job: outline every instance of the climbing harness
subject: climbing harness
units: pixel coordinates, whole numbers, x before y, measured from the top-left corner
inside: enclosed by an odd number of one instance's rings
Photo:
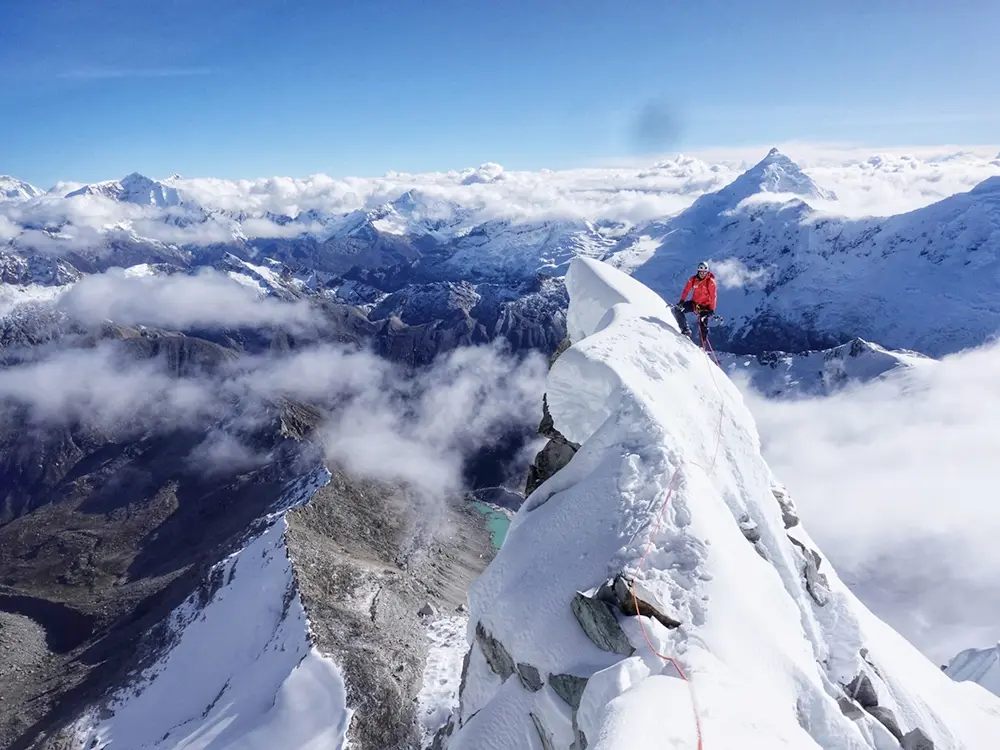
[[[688,686],[690,691],[697,735],[697,749],[703,750],[703,739],[701,726],[693,684],[675,657],[661,653],[653,646],[640,614],[639,602],[635,589],[635,575],[630,579],[630,591],[642,634],[652,653],[673,666],[682,679]],[[635,574],[642,570],[646,558],[652,547],[653,541],[660,527],[663,516],[680,477],[680,466],[673,473],[660,509],[657,515],[645,549],[636,568]],[[711,377],[720,398],[719,420],[716,437],[716,443],[711,463],[706,470],[707,475],[714,471],[721,442],[722,425],[724,413],[722,401],[723,394],[712,369],[712,362],[708,361]],[[703,336],[699,325],[699,335],[701,347],[707,358],[711,354],[711,358],[721,369],[721,364],[707,336]],[[701,466],[693,462],[695,466]]]

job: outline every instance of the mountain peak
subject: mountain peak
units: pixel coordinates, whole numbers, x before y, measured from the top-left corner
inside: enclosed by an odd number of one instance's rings
[[[0,175],[0,200],[26,200],[41,195],[43,191],[31,184],[9,175]]]
[[[773,147],[762,160],[745,172],[726,188],[739,195],[741,199],[760,192],[773,193],[789,193],[806,198],[836,200],[835,194],[818,186],[808,175],[804,173],[798,164],[780,151],[777,147]]]
[[[120,202],[156,206],[160,208],[179,205],[183,202],[177,190],[137,172],[133,172],[118,180],[89,184],[66,195],[68,197],[99,195]]]

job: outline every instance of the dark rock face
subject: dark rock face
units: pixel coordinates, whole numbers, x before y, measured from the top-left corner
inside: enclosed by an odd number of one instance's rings
[[[934,750],[934,743],[921,729],[917,728],[912,730],[904,736],[901,743],[902,750]]]
[[[526,663],[518,663],[516,667],[519,678],[523,686],[531,692],[537,692],[544,686],[540,676],[538,669]]]
[[[602,650],[616,653],[629,657],[635,650],[629,642],[617,620],[611,607],[604,601],[577,593],[572,600],[571,607],[574,614],[581,627],[593,643]]]
[[[566,439],[555,427],[547,405],[547,398],[543,397],[543,416],[537,431],[539,435],[549,438],[549,442],[538,453],[529,469],[525,487],[525,496],[530,495],[535,489],[568,464],[578,450],[580,446]]]
[[[509,653],[500,641],[496,639],[483,627],[482,623],[477,623],[476,630],[476,636],[477,642],[493,672],[505,680],[515,672],[515,664]]]
[[[803,562],[803,576],[805,580],[807,591],[812,599],[820,606],[824,606],[828,603],[830,595],[829,585],[825,575],[818,570],[823,560],[817,551],[808,548],[798,540],[793,537],[789,536],[790,541],[801,551],[801,558]]]
[[[779,504],[781,508],[784,525],[786,529],[790,529],[799,523],[799,519],[793,503],[785,490],[778,488],[772,488],[772,493]]]
[[[549,684],[556,693],[570,706],[575,710],[579,708],[581,698],[588,682],[587,678],[564,674],[550,674],[548,680]]]
[[[867,709],[878,705],[878,695],[871,680],[867,674],[861,673],[848,685],[847,690],[848,694],[864,708]]]
[[[892,711],[886,707],[878,706],[865,709],[886,728],[898,741],[902,742],[903,736],[896,718]]]

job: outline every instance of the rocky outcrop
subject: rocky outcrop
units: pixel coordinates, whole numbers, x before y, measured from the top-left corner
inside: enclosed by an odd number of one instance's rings
[[[784,525],[787,530],[799,524],[799,518],[797,512],[787,491],[782,488],[772,487],[772,493],[779,504],[782,514]]]
[[[528,690],[532,692],[537,692],[544,686],[538,669],[526,663],[517,663],[516,670],[523,686]]]
[[[551,734],[546,728],[541,718],[531,711],[529,715],[536,729],[542,745],[542,750],[555,750],[555,746]]]
[[[515,672],[515,664],[509,653],[500,641],[496,639],[487,631],[486,631],[481,622],[476,624],[476,640],[485,658],[493,672],[505,680]]]
[[[597,647],[605,651],[613,652],[625,656],[630,656],[635,651],[618,622],[610,605],[601,599],[589,597],[581,593],[577,593],[574,597],[571,604],[572,611],[584,632]]]
[[[625,615],[634,617],[639,615],[655,619],[667,628],[676,628],[682,625],[680,621],[664,613],[654,606],[641,598],[635,593],[622,575],[619,575],[607,581],[598,588],[596,598],[601,600],[615,607]]]
[[[529,468],[525,488],[525,496],[530,495],[535,489],[568,464],[578,450],[580,446],[568,440],[556,429],[547,405],[547,398],[543,395],[543,417],[536,432],[541,436],[548,438],[548,442],[538,453]]]
[[[921,729],[917,728],[912,730],[904,736],[901,742],[902,750],[934,750],[934,743]]]
[[[867,709],[868,713],[880,722],[898,741],[902,742],[903,738],[903,734],[899,726],[898,721],[893,712],[886,707],[879,706],[875,706]]]
[[[847,686],[847,691],[851,698],[855,700],[862,707],[866,709],[879,705],[877,693],[869,676],[862,672]]]
[[[802,572],[805,582],[807,591],[814,602],[820,606],[824,606],[829,602],[830,594],[829,585],[825,575],[820,572],[819,568],[822,562],[822,558],[818,552],[808,548],[801,542],[789,535],[790,542],[801,552],[800,557],[803,564]]]
[[[565,701],[574,711],[579,708],[581,699],[588,682],[588,678],[565,674],[550,674],[548,680],[549,684],[557,695]]]

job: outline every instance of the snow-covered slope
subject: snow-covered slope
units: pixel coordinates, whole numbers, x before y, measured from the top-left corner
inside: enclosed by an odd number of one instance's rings
[[[911,212],[883,219],[850,219],[826,213],[809,204],[824,200],[810,180],[787,158],[775,152],[721,191],[703,196],[678,216],[634,230],[606,259],[673,301],[697,262],[708,258],[720,280],[719,310],[728,320],[719,335],[733,351],[756,352],[771,349],[798,351],[828,347],[859,336],[895,349],[912,349],[935,357],[981,343],[1000,330],[1000,296],[996,291],[1000,273],[1000,178],[989,178],[974,189]],[[771,186],[783,186],[788,192],[777,194]]]
[[[651,290],[602,263],[580,257],[570,264],[568,328],[572,345],[554,362],[547,381],[547,405],[556,431],[580,447],[566,466],[538,487],[519,510],[500,552],[470,591],[469,654],[458,716],[446,746],[452,750],[582,748],[614,750],[655,745],[675,750],[738,747],[862,750],[905,748],[991,750],[1000,738],[1000,701],[976,687],[956,683],[870,612],[846,588],[799,523],[789,496],[764,462],[754,422],[734,385],[691,341],[679,335],[669,309]],[[690,682],[654,650],[676,661]]]
[[[865,382],[908,368],[932,365],[936,361],[914,352],[889,350],[861,339],[829,349],[801,353],[769,352],[758,355],[739,355],[719,353],[719,363],[732,380],[744,379],[751,388],[769,398],[829,395],[851,384]]]
[[[31,184],[7,175],[0,175],[0,201],[8,200],[15,201],[27,200],[42,195],[43,191]]]
[[[285,543],[286,521],[280,513],[241,550],[214,566],[202,588],[190,596],[170,617],[164,629],[161,656],[132,683],[119,691],[103,706],[80,719],[74,727],[76,747],[140,750],[272,750],[279,747],[297,750],[338,750],[342,748],[351,716],[343,680],[337,667],[312,646],[307,618],[296,586]],[[291,486],[286,504],[290,506],[306,500],[329,475],[320,471]]]
[[[119,201],[141,205],[148,205],[162,208],[180,205],[183,201],[177,189],[137,173],[132,173],[119,180],[109,181],[87,185],[67,194],[67,198],[89,195],[99,195]]]
[[[984,649],[968,649],[958,654],[947,667],[945,671],[947,675],[959,682],[968,681],[976,683],[1000,697],[1000,644],[992,648]]]

